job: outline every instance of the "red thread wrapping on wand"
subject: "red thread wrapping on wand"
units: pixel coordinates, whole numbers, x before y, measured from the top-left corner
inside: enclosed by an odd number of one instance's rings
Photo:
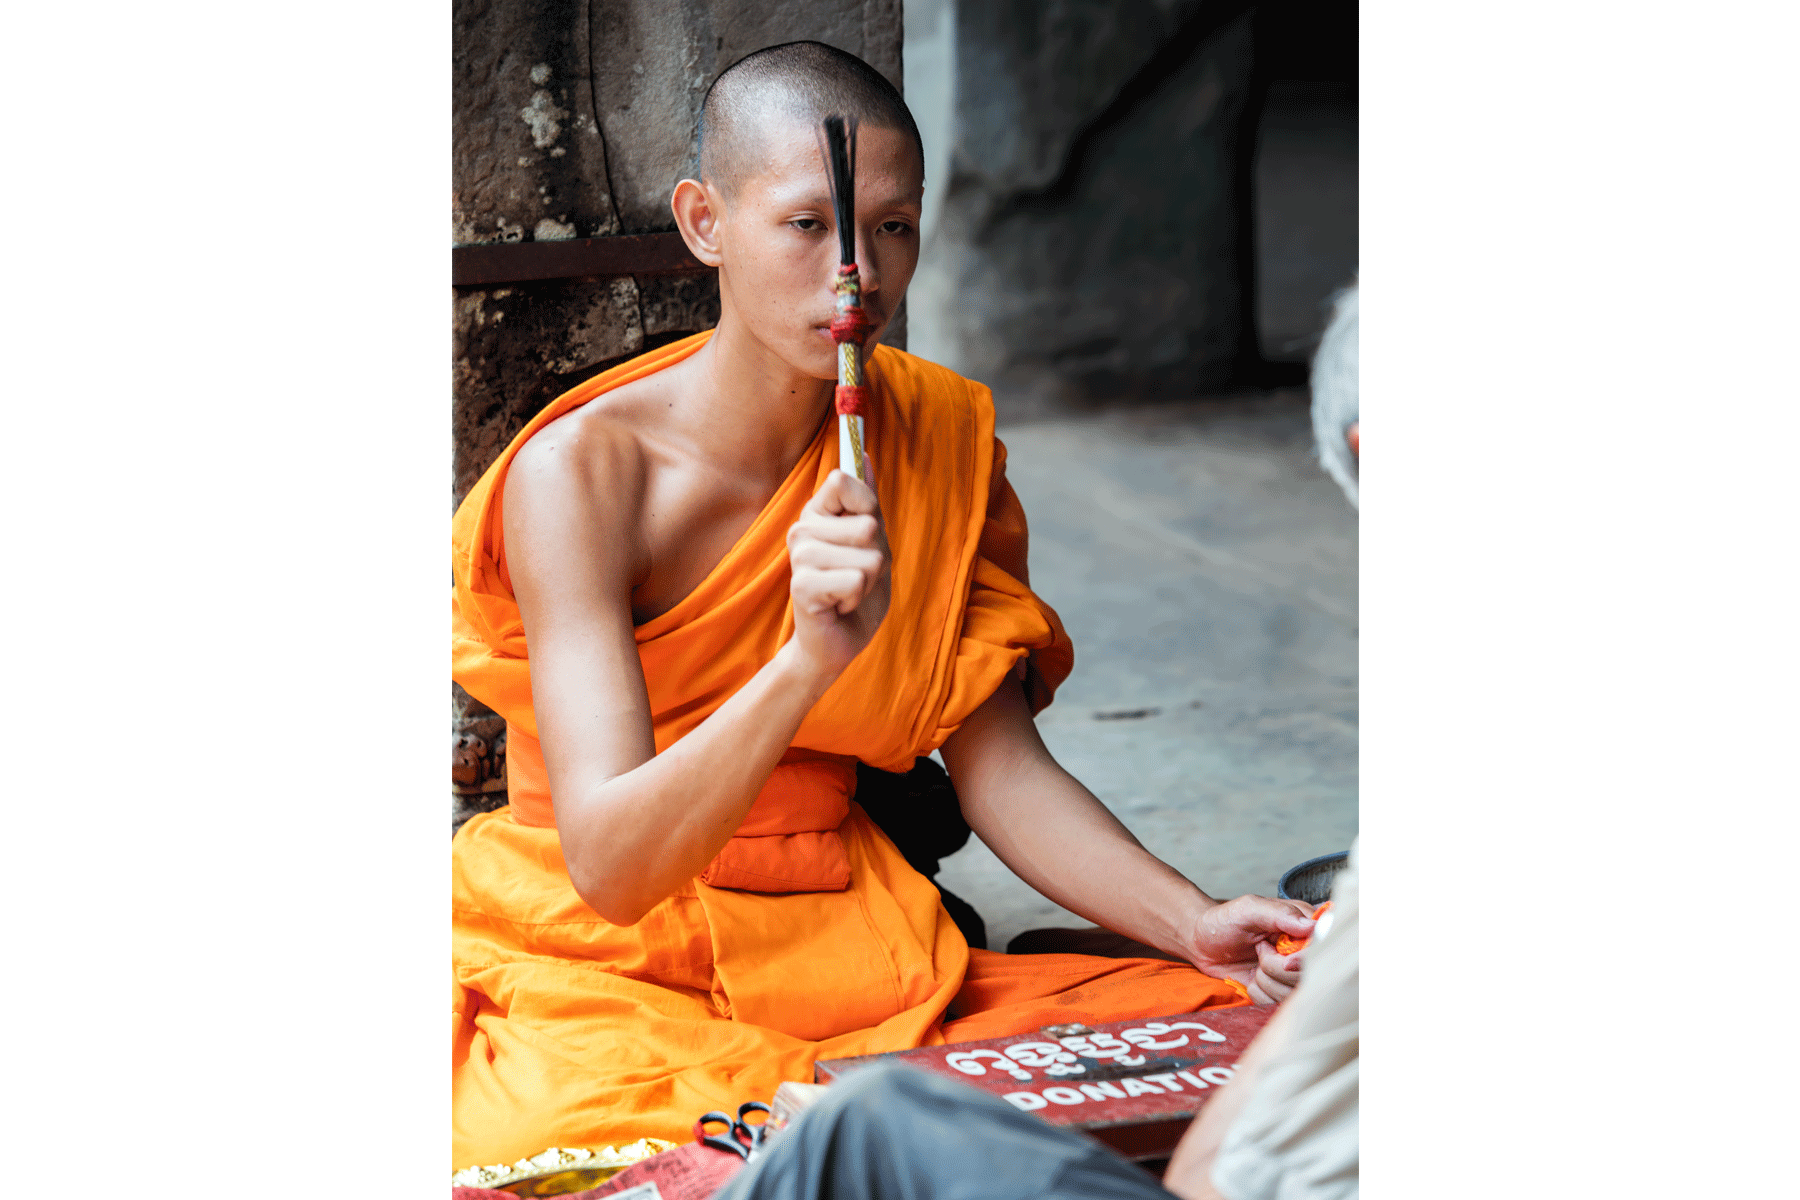
[[[853,306],[839,312],[830,325],[830,330],[835,343],[852,342],[860,346],[873,326],[860,306]]]
[[[835,390],[835,404],[837,413],[844,415],[862,416],[866,415],[869,399],[869,389],[868,385],[848,386],[839,384]]]

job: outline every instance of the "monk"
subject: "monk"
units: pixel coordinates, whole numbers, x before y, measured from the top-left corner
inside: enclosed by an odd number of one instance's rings
[[[718,327],[613,368],[555,400],[520,433],[465,500],[454,521],[453,677],[507,719],[509,807],[470,819],[453,841],[454,1167],[506,1162],[553,1147],[596,1147],[650,1136],[686,1141],[699,1113],[770,1096],[782,1080],[811,1080],[814,1060],[1018,1033],[1065,1021],[1103,1022],[1280,999],[1298,981],[1298,964],[1272,943],[1311,932],[1310,906],[1247,895],[1221,904],[1149,852],[1046,751],[1032,720],[1072,669],[1073,650],[1055,612],[1029,589],[1025,517],[1006,477],[988,389],[891,347],[870,354],[867,428],[873,489],[836,469],[833,211],[815,129],[833,111],[858,117],[856,241],[865,307],[878,335],[898,306],[917,262],[924,162],[917,128],[895,88],[859,59],[813,42],[760,50],[721,75],[705,98],[699,176],[674,187],[674,219],[693,254],[719,271]],[[856,762],[898,771],[939,749],[971,828],[1020,876],[1065,908],[1182,961],[972,951],[937,895],[854,803]]]

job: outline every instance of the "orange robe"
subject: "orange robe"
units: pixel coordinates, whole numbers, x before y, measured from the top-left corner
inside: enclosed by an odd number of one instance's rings
[[[509,807],[471,819],[453,840],[453,1168],[511,1161],[552,1146],[595,1147],[650,1136],[686,1141],[699,1113],[771,1096],[780,1080],[811,1081],[813,1061],[1032,1031],[1048,1023],[1131,1019],[1248,1002],[1242,988],[1172,962],[971,951],[935,891],[853,802],[856,760],[897,771],[939,746],[1024,659],[1033,712],[1042,708],[1073,666],[1073,651],[1056,615],[1027,587],[1025,515],[1006,479],[988,390],[930,363],[882,346],[870,356],[869,440],[893,558],[891,607],[878,633],[809,714],[737,834],[708,869],[629,928],[606,923],[575,894],[563,862],[531,706],[527,648],[506,572],[498,498],[514,452],[542,426],[605,391],[675,363],[703,345],[703,333],[607,371],[554,401],[523,430],[465,500],[454,521],[453,677],[508,720]],[[688,598],[636,630],[659,752],[693,729],[770,659],[791,633],[785,532],[838,461],[835,420],[829,421],[744,537]]]

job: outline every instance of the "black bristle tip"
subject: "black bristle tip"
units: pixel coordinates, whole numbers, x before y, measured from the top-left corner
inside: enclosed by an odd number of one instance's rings
[[[844,265],[855,265],[855,206],[854,165],[856,145],[857,123],[855,116],[834,115],[824,118],[822,129],[828,177],[840,247],[840,262]]]

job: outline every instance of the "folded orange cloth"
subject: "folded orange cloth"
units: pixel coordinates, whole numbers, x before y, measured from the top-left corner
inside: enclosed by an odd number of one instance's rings
[[[1274,947],[1277,952],[1284,955],[1292,954],[1305,947],[1311,941],[1311,935],[1301,938],[1296,938],[1290,935],[1282,934],[1277,938]],[[1318,906],[1313,915],[1315,922],[1331,909],[1332,902],[1328,901]]]
[[[527,648],[506,573],[499,500],[513,453],[544,424],[610,389],[681,360],[704,344],[703,334],[632,360],[563,395],[529,424],[471,492],[454,519],[453,678],[507,719],[510,807],[472,818],[453,841],[453,1167],[514,1160],[552,1146],[596,1146],[649,1136],[686,1140],[699,1113],[770,1095],[782,1080],[811,1081],[813,1061],[1029,1030],[1064,1020],[1102,1021],[1246,1003],[1243,990],[1180,964],[1045,954],[1020,959],[970,950],[927,879],[917,873],[853,802],[855,761],[900,771],[939,745],[1024,659],[1033,712],[1043,707],[1072,668],[1073,650],[1054,612],[1028,589],[1025,516],[1006,479],[988,391],[940,367],[884,346],[870,356],[869,440],[892,553],[892,602],[880,631],[810,713],[738,832],[708,870],[629,928],[606,923],[577,897],[564,867],[533,717]],[[829,421],[747,533],[690,596],[636,631],[659,753],[695,727],[772,657],[791,632],[785,532],[837,462],[836,421]]]

